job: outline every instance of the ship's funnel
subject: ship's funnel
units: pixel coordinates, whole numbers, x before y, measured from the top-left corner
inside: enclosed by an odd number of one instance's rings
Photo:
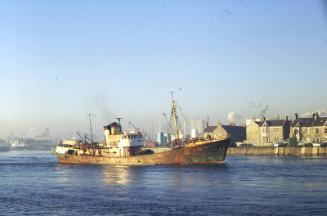
[[[106,126],[104,126],[105,131],[106,130],[109,130],[111,136],[112,135],[117,135],[121,134],[121,126],[117,123],[115,122],[110,124]]]
[[[120,135],[121,133],[121,127],[118,123],[114,122],[106,126],[104,126],[104,130],[105,140],[107,146],[109,145],[109,141],[110,135]]]

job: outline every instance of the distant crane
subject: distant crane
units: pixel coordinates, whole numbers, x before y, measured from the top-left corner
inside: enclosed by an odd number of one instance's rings
[[[152,139],[148,132],[146,132],[143,128],[142,132],[143,134],[145,139],[148,140],[148,139],[152,140]]]
[[[184,113],[181,107],[179,106],[180,113],[181,113],[184,120],[184,137],[186,134],[186,129],[187,125],[189,127],[191,127],[191,123]]]
[[[181,111],[182,116],[187,124],[190,124],[190,121],[189,120],[184,113],[181,107],[179,107],[180,113]]]

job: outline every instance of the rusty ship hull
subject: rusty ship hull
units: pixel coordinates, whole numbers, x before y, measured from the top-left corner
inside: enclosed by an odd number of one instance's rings
[[[181,165],[204,164],[217,164],[222,163],[225,159],[226,154],[229,143],[229,139],[224,140],[214,141],[208,141],[200,143],[191,143],[183,147],[173,148],[167,151],[157,153],[141,155],[137,155],[124,157],[111,157],[103,156],[81,155],[57,154],[58,159],[60,163],[67,164],[81,164],[118,165],[166,165],[170,164]]]

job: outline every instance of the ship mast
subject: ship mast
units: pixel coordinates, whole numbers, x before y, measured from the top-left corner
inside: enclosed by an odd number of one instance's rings
[[[174,99],[174,92],[172,91],[168,93],[172,94],[171,95],[172,103],[172,107],[171,114],[173,117],[174,124],[176,131],[176,135],[175,133],[176,138],[176,142],[174,142],[178,145],[180,145],[180,134],[178,125],[178,121],[177,110],[176,101]]]
[[[92,145],[94,141],[93,138],[93,133],[92,122],[91,117],[95,117],[96,116],[92,114],[88,114],[89,120],[89,122],[90,136],[91,141]]]

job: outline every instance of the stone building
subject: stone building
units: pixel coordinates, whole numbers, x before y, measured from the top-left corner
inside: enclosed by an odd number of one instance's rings
[[[246,135],[247,139],[246,142],[247,144],[251,144],[255,146],[270,146],[274,144],[275,143],[285,142],[289,137],[290,131],[291,121],[288,120],[288,116],[284,119],[280,120],[281,119],[273,120],[267,120],[264,118],[260,120],[251,119],[247,124],[246,129]]]
[[[246,142],[247,144],[258,145],[260,144],[260,127],[261,121],[253,118],[254,119],[251,119],[247,120],[246,125]]]
[[[295,137],[298,142],[303,143],[323,143],[327,142],[327,117],[320,117],[318,113],[314,113],[312,117],[308,118],[299,118],[298,114],[295,114],[295,119],[292,123],[290,133],[290,137]]]
[[[228,125],[223,125],[220,123],[218,123],[217,126],[209,126],[204,130],[204,134],[203,134],[205,138],[220,139],[225,139],[226,137],[230,137],[231,141],[230,142],[230,146],[235,146],[236,144],[234,143],[239,142],[243,142],[246,138],[246,129],[244,126]]]

